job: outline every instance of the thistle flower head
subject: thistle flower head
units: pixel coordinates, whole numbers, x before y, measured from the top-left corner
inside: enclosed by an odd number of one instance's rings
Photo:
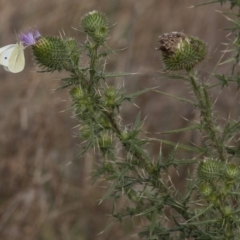
[[[228,164],[225,169],[225,175],[228,179],[232,179],[233,180],[239,178],[240,174],[240,170],[238,166],[232,163],[233,164]]]
[[[37,42],[41,37],[41,35],[38,30],[33,30],[35,31],[30,30],[26,32],[24,32],[19,34],[18,36],[23,45],[27,47],[28,46],[35,45]]]
[[[201,183],[201,185],[199,187],[199,191],[201,195],[205,197],[209,197],[212,193],[213,192],[213,188],[210,184],[206,182],[207,183],[203,182],[205,183]]]
[[[60,71],[64,69],[69,69],[69,68],[72,64],[77,65],[78,63],[79,58],[79,54],[78,47],[74,39],[70,38],[71,39],[64,39],[60,37],[43,36],[40,40],[38,40],[36,44],[32,45],[33,53],[34,56],[37,63],[37,64],[46,69],[49,71]]]
[[[220,178],[222,174],[222,164],[216,159],[209,158],[202,161],[197,167],[197,176],[199,180],[204,181],[211,181],[216,180]]]
[[[104,14],[100,13],[97,11],[92,11],[88,13],[81,19],[81,24],[84,31],[85,32],[95,41],[100,44],[104,42],[106,39],[107,38],[109,29],[107,19]]]
[[[165,66],[167,70],[180,70],[184,69],[188,70],[192,68],[201,61],[205,59],[207,55],[207,48],[206,44],[197,38],[188,36],[181,32],[173,32],[169,33],[161,35],[159,41],[160,45],[158,49],[162,51],[163,61]]]

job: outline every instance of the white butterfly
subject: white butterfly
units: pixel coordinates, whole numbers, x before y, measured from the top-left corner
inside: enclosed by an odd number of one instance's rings
[[[24,68],[25,65],[24,48],[21,42],[19,42],[15,44],[11,44],[0,48],[0,65],[3,65],[5,70],[10,72],[15,73],[21,72]]]

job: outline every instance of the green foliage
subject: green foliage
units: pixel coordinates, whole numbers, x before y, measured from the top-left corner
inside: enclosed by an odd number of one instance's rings
[[[213,87],[204,82],[201,78],[201,74],[194,69],[195,65],[207,57],[207,46],[199,39],[175,32],[163,35],[160,40],[162,55],[166,69],[173,70],[185,70],[173,77],[183,81],[196,98],[192,101],[172,95],[177,100],[190,104],[200,113],[200,121],[188,127],[166,131],[162,134],[172,134],[193,131],[198,131],[204,138],[204,144],[197,146],[182,144],[160,139],[148,139],[143,137],[142,127],[144,123],[139,113],[131,127],[122,125],[119,109],[124,101],[133,102],[136,97],[148,91],[163,93],[154,89],[146,89],[127,95],[124,88],[116,88],[107,84],[107,79],[132,75],[127,73],[106,73],[104,65],[107,57],[112,52],[106,44],[109,29],[106,17],[96,11],[92,11],[84,16],[81,21],[81,26],[87,37],[84,43],[79,44],[73,39],[64,39],[56,37],[42,37],[33,48],[33,53],[38,64],[49,71],[57,71],[66,70],[70,75],[63,79],[61,88],[69,88],[69,92],[72,102],[72,109],[79,126],[79,137],[83,143],[83,149],[79,156],[83,155],[90,147],[97,153],[102,153],[102,159],[93,175],[94,182],[101,177],[109,182],[109,187],[101,200],[112,199],[113,206],[112,216],[116,221],[123,222],[125,218],[142,218],[144,225],[139,226],[139,238],[150,240],[171,239],[237,239],[240,230],[239,219],[239,193],[240,177],[239,166],[232,160],[239,160],[240,152],[240,146],[237,141],[240,125],[239,121],[226,121],[225,125],[220,125],[214,111],[214,104],[209,95],[209,89]],[[195,173],[190,171],[185,183],[187,187],[182,195],[174,186],[171,179],[170,170],[183,166],[190,169],[195,163]],[[234,76],[239,57],[238,41],[234,41],[234,45],[238,47],[232,72],[228,76],[215,74],[222,87],[228,86],[231,82],[235,82],[239,85],[239,73]],[[147,146],[151,141],[160,142],[162,147],[169,145],[174,147],[168,156],[163,156],[162,151],[156,159],[147,150]],[[191,158],[179,158],[178,153],[180,149],[192,152],[195,155]],[[88,61],[83,66],[79,65],[79,53],[88,56]],[[119,210],[118,202],[121,197],[127,197],[128,204]],[[231,1],[231,7],[239,7],[238,1]],[[222,4],[227,1],[218,1]]]

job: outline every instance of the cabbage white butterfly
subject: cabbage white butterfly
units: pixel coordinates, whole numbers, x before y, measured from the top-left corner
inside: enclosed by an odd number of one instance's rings
[[[10,72],[15,73],[21,72],[24,68],[25,65],[24,48],[21,42],[19,42],[15,44],[11,44],[0,48],[0,65],[3,65],[5,70]]]

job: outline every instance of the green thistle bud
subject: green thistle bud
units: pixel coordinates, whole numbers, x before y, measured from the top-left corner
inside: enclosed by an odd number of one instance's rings
[[[218,196],[214,194],[211,194],[207,199],[207,200],[216,206],[218,206],[220,202],[220,200]]]
[[[219,179],[219,178],[222,174],[222,166],[220,162],[214,159],[206,159],[200,163],[197,168],[197,177],[201,180],[206,181],[210,181]]]
[[[83,88],[79,87],[73,87],[70,92],[70,95],[74,103],[75,115],[81,117],[85,117],[87,116],[86,113],[93,112],[93,101],[91,97],[92,96],[90,96],[84,92]]]
[[[111,146],[112,142],[112,140],[108,133],[104,133],[103,135],[102,133],[98,140],[99,147],[102,148],[106,148],[110,146]]]
[[[112,148],[112,139],[109,133],[105,132],[106,133],[101,133],[101,134],[98,139],[98,145],[100,149],[103,152],[101,153],[108,154],[111,152]]]
[[[188,36],[181,32],[170,32],[172,33],[167,33],[160,36],[160,46],[158,50],[162,50],[162,57],[166,70],[180,70],[184,69],[188,70],[192,68],[197,64],[206,58],[207,54],[207,48],[206,44],[197,38],[192,37]]]
[[[83,98],[85,95],[85,94],[82,88],[80,87],[74,87],[70,90],[70,94],[73,100],[76,101]]]
[[[74,38],[70,38],[65,40],[66,47],[68,51],[68,53],[71,59],[74,63],[76,65],[77,65],[79,61],[79,57],[80,53],[79,48],[77,43]]]
[[[76,111],[76,115],[80,115],[78,116],[84,117],[85,114],[91,112],[93,112],[93,103],[91,97],[86,95],[87,96],[82,97],[82,98],[75,102]]]
[[[125,129],[124,131],[123,129],[122,136],[123,141],[126,141],[130,139],[131,137],[131,135],[127,129]]]
[[[81,136],[84,140],[88,140],[92,134],[91,130],[90,130],[89,126],[81,126],[80,128],[80,132]]]
[[[229,179],[233,180],[239,177],[239,172],[240,174],[239,169],[239,167],[234,164],[228,164],[225,169],[225,176]]]
[[[32,46],[34,56],[36,61],[40,66],[44,67],[49,71],[60,71],[68,68],[69,64],[73,64],[72,61],[77,62],[78,62],[78,58],[76,56],[78,53],[77,46],[74,40],[73,39],[69,39],[65,40],[59,37],[53,37],[49,36],[51,37],[43,37],[39,40],[38,40],[36,44]]]
[[[233,215],[234,213],[234,211],[231,206],[225,206],[222,211],[224,216],[227,217],[229,217]]]
[[[107,88],[105,92],[105,96],[108,98],[114,98],[115,99],[118,94],[118,92],[114,87],[111,87]]]
[[[104,14],[100,13],[96,11],[93,11],[88,13],[82,18],[81,23],[83,29],[88,35],[92,37],[93,40],[100,44],[107,40],[106,39],[108,35],[109,29],[107,19]]]
[[[208,183],[202,183],[199,188],[199,191],[201,195],[205,197],[209,197],[212,193],[213,191],[213,187]]]
[[[112,107],[116,106],[116,101],[118,96],[118,92],[115,88],[111,87],[110,87],[107,89],[106,90],[104,94],[104,100],[107,107]]]
[[[108,119],[108,118],[105,117],[107,116],[101,116],[97,119],[99,119],[99,125],[104,129],[111,129],[111,124]]]

